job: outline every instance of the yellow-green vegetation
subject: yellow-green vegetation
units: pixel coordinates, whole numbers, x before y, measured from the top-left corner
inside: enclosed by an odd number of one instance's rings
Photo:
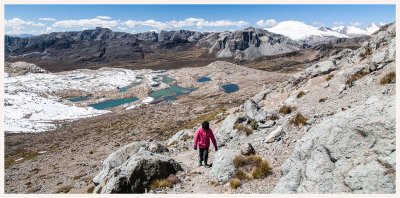
[[[269,118],[267,119],[272,120],[278,120],[279,118],[280,117],[276,114],[273,114],[267,117]]]
[[[173,182],[171,180],[165,179],[158,179],[154,181],[153,181],[150,187],[153,190],[155,190],[159,188],[164,188],[171,187],[173,186]]]
[[[327,99],[327,97],[323,97],[325,98],[320,98],[319,100],[320,104],[321,102],[325,102]]]
[[[241,181],[239,179],[235,178],[232,178],[229,180],[230,186],[232,189],[237,189],[240,185],[241,187]]]
[[[395,72],[391,72],[389,73],[381,79],[380,83],[381,85],[390,84],[394,84],[396,81],[396,74]]]
[[[345,83],[347,85],[352,85],[352,83],[370,73],[365,71],[361,71],[359,72],[358,72],[354,74],[347,79]]]
[[[298,93],[297,98],[300,98],[306,94],[304,93],[306,92],[302,91]]]
[[[242,131],[245,132],[247,136],[251,135],[253,133],[253,129],[248,128],[244,126],[243,126],[240,124],[236,122],[234,126],[234,128],[240,130],[238,131]]]
[[[19,149],[14,152],[15,154],[11,156],[5,156],[5,167],[6,169],[12,166],[12,165],[21,163],[27,160],[29,160],[34,159],[37,155],[38,157],[39,153],[35,151],[31,151],[22,149]]]
[[[297,109],[297,108],[292,106],[288,106],[285,104],[279,109],[279,113],[284,114],[289,114],[293,111]]]
[[[330,74],[326,77],[326,81],[327,81],[331,80],[334,76],[334,74]]]
[[[271,172],[271,167],[270,169],[269,165],[266,160],[263,160],[261,156],[253,155],[247,156],[237,155],[234,159],[233,164],[234,162],[234,165],[237,169],[236,173],[236,177],[241,180],[250,180],[255,178],[258,179],[263,177],[267,175]]]
[[[290,124],[292,124],[296,126],[303,126],[305,125],[307,120],[309,119],[305,117],[299,112],[298,112],[295,117],[294,117],[290,120]]]
[[[365,52],[364,53],[360,53],[360,55],[358,56],[360,56],[362,60],[366,58],[367,56],[372,54],[372,48],[369,46],[368,45],[365,49]]]
[[[251,127],[252,125],[253,130],[257,130],[258,126],[258,122],[254,120],[250,122]]]
[[[259,166],[253,167],[252,174],[252,176],[257,179],[261,178],[267,175],[271,172],[271,168],[270,168],[268,163],[264,160],[258,165]]]
[[[95,186],[91,186],[91,187],[87,189],[87,193],[89,194],[93,193],[93,192],[95,188]]]

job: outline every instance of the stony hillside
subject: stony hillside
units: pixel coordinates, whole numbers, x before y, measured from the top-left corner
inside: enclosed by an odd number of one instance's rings
[[[384,27],[359,49],[355,50],[346,49],[325,61],[318,62],[309,66],[303,71],[293,76],[285,86],[275,87],[267,86],[260,92],[240,106],[221,113],[226,118],[222,121],[218,120],[211,120],[211,127],[214,131],[220,149],[215,153],[211,151],[212,165],[210,169],[196,166],[197,152],[192,150],[193,135],[198,126],[181,131],[165,142],[133,142],[110,155],[103,163],[103,169],[93,181],[96,186],[94,193],[142,192],[159,193],[309,193],[395,193],[396,156],[395,139],[395,23]],[[166,170],[162,168],[163,160],[169,160],[168,167],[179,163],[183,167]],[[146,152],[154,152],[153,159],[141,164]],[[153,171],[145,167],[160,167]],[[139,184],[149,188],[135,187]],[[133,170],[141,174],[129,173]],[[138,162],[133,164],[132,158]]]

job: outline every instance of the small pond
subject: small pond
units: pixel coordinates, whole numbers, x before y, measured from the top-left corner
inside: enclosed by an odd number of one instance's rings
[[[150,93],[149,96],[154,98],[156,101],[152,103],[154,104],[159,103],[164,101],[168,101],[177,100],[177,97],[182,95],[186,95],[193,91],[197,90],[195,89],[187,88],[183,88],[179,86],[173,85],[171,85],[170,88],[157,91]],[[160,99],[162,100],[159,100]]]
[[[129,98],[113,100],[109,100],[104,102],[88,105],[94,108],[99,110],[104,109],[115,107],[123,104],[133,102],[138,100],[138,98],[134,97],[133,98]]]
[[[160,75],[161,78],[162,76],[162,82],[166,84],[167,84],[171,83],[174,79],[167,77],[167,75]]]
[[[204,82],[211,81],[211,78],[207,77],[203,77],[199,79],[198,78],[198,82]]]
[[[75,102],[84,101],[89,99],[89,97],[75,97],[74,98],[70,98],[66,99],[69,100],[71,102]]]
[[[140,84],[140,82],[135,82],[125,87],[123,87],[119,88],[120,93],[121,92],[125,92],[129,89]]]
[[[232,93],[238,90],[239,90],[239,89],[238,85],[234,84],[226,84],[228,85],[223,85],[222,87],[225,91],[225,92],[229,94],[230,93]]]
[[[77,77],[71,78],[74,80],[86,78],[87,77],[83,76],[81,77]]]

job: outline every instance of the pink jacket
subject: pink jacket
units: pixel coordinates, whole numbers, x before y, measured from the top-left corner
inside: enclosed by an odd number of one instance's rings
[[[199,144],[199,148],[209,148],[210,144],[210,139],[211,139],[213,144],[216,149],[217,147],[217,143],[215,138],[211,129],[205,130],[201,129],[203,128],[201,126],[197,131],[194,140],[194,148],[197,148],[197,144]]]

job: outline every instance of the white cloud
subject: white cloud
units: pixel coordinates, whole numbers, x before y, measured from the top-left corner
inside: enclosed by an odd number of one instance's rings
[[[41,27],[46,26],[42,23],[38,23],[31,21],[25,21],[18,18],[14,18],[10,20],[5,20],[5,27],[9,27],[15,30],[21,30],[28,26],[34,26]]]
[[[100,19],[104,19],[108,20],[113,19],[111,17],[107,16],[98,16],[95,18]]]
[[[117,27],[119,30],[126,31],[127,29],[127,28],[119,26]]]
[[[147,26],[149,26],[158,29],[179,28],[185,27],[196,26],[199,28],[206,27],[221,27],[234,26],[239,27],[250,24],[248,22],[242,21],[219,20],[217,21],[207,21],[203,19],[195,18],[187,18],[187,19],[180,21],[172,20],[174,21],[163,22],[152,20],[141,21],[129,20],[122,23],[122,24],[127,26],[133,28],[138,25]]]
[[[51,27],[47,27],[45,33],[49,33],[57,31],[55,29]]]
[[[363,24],[360,22],[350,22],[350,25],[355,26],[359,26]]]
[[[265,20],[259,20],[256,24],[259,26],[264,27],[268,26],[271,27],[277,24],[277,21],[274,19],[271,19],[267,20],[263,21]]]
[[[46,21],[56,21],[56,19],[52,18],[39,18],[39,20]]]
[[[387,24],[388,23],[383,22],[379,22],[379,26],[383,26]]]
[[[344,23],[345,22],[340,22],[336,21],[332,23],[335,25],[343,25]]]
[[[119,25],[120,21],[121,20],[103,20],[96,18],[92,19],[88,19],[72,20],[67,20],[59,21],[55,22],[52,26],[55,27],[72,28],[76,27],[89,28],[101,27],[106,28],[110,28]]]

